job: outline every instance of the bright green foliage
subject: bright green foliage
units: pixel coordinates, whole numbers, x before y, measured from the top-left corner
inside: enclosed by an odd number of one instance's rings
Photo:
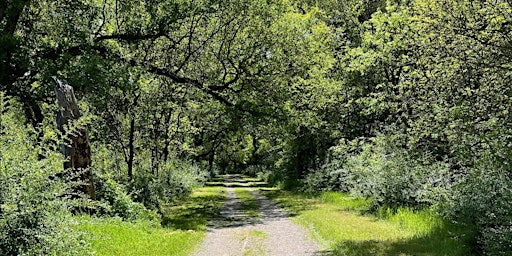
[[[110,157],[116,152],[106,150],[98,153],[95,157],[93,167],[96,173],[96,184],[98,191],[98,198],[106,202],[111,206],[107,206],[106,212],[115,215],[128,219],[136,219],[152,213],[147,212],[146,208],[160,211],[162,205],[175,202],[190,195],[193,190],[204,183],[208,174],[197,166],[181,160],[169,160],[165,163],[161,163],[157,173],[147,172],[151,169],[149,161],[141,157],[134,170],[134,181],[128,185],[124,185],[119,182],[125,182],[126,178],[125,168],[118,162]],[[112,172],[111,167],[117,168],[121,173]]]
[[[135,198],[151,208],[158,209],[161,205],[175,202],[190,195],[194,189],[204,184],[207,174],[196,166],[188,163],[176,160],[174,161],[168,161],[164,167],[160,171],[157,175],[153,175],[142,172],[137,175],[137,179],[134,185],[135,193],[136,193]]]
[[[447,166],[437,162],[430,161],[427,156],[423,158],[412,156],[406,151],[397,147],[383,137],[377,137],[370,142],[363,144],[362,150],[359,154],[344,156],[348,158],[345,165],[341,168],[346,168],[345,176],[343,179],[352,194],[372,199],[375,206],[381,206],[385,205],[391,207],[401,206],[418,207],[431,205],[445,198],[451,185],[450,182],[450,175]]]
[[[0,91],[0,254],[5,255],[84,255],[86,247],[82,235],[73,229],[69,208],[76,204],[65,196],[71,192],[70,183],[65,183],[66,179],[62,173],[62,156],[43,143],[38,144],[38,134],[32,129],[24,124],[17,109],[19,103],[8,99]],[[40,140],[55,141],[55,134],[51,134],[45,127],[39,131]]]
[[[337,69],[333,73],[341,85],[340,116],[337,130],[340,140],[332,150],[323,167],[311,170],[305,182],[311,188],[346,191],[372,199],[375,205],[426,207],[432,205],[454,220],[465,222],[476,229],[475,246],[477,251],[491,255],[511,254],[504,242],[510,235],[510,209],[499,202],[510,200],[508,189],[510,182],[510,145],[511,71],[509,63],[510,49],[510,15],[512,8],[508,1],[454,1],[418,0],[414,1],[388,1],[374,9],[368,17],[357,20],[361,23],[354,28],[359,40],[349,41],[355,36],[348,36],[346,25],[355,23],[353,17],[340,10],[332,10],[331,15],[340,18],[340,23],[333,23],[342,39],[337,42]],[[352,14],[356,16],[361,5],[353,4]]]
[[[512,88],[511,43],[512,5],[508,0],[404,0],[290,1],[286,0],[140,1],[20,1],[0,2],[0,90],[20,101],[26,120],[36,127],[45,120],[44,102],[51,102],[51,76],[56,75],[69,81],[73,86],[90,122],[94,156],[93,166],[98,175],[99,196],[110,205],[104,210],[130,220],[146,210],[142,206],[161,211],[164,204],[183,198],[206,177],[221,173],[244,172],[265,177],[273,183],[307,191],[345,191],[371,200],[374,209],[384,205],[391,207],[435,208],[453,220],[474,223],[476,251],[492,255],[511,252],[501,244],[510,237],[510,209],[503,202],[510,201],[510,183]]]
[[[103,176],[96,174],[94,178],[95,182],[96,195],[101,203],[98,210],[98,214],[112,217],[116,216],[128,221],[145,220],[157,222],[160,220],[160,216],[154,211],[148,210],[142,203],[136,202],[133,199],[126,191],[126,189],[123,185],[116,182],[111,178],[106,175]]]

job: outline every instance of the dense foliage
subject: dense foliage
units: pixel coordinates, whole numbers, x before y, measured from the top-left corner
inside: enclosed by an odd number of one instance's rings
[[[64,78],[74,87],[92,137],[93,167],[98,195],[98,213],[130,219],[143,218],[157,219],[162,206],[185,197],[208,177],[220,172],[244,172],[260,176],[283,186],[307,191],[336,190],[371,199],[375,209],[382,207],[434,208],[443,217],[471,226],[475,232],[475,252],[493,255],[512,254],[509,242],[512,235],[511,185],[512,133],[512,46],[512,4],[506,0],[457,0],[343,1],[231,0],[127,1],[123,0],[87,1],[8,0],[0,2],[0,91],[15,100],[10,110],[2,110],[3,119],[22,112],[26,123],[36,130],[50,129],[53,76]],[[65,188],[49,178],[61,162],[55,154],[55,143],[40,132],[33,135],[13,133],[22,129],[11,125],[26,125],[16,121],[3,121],[0,135],[2,160],[2,185],[0,221],[24,217],[10,206],[15,197],[34,194],[35,205],[52,204],[60,211],[61,200],[51,196]],[[7,165],[7,159],[20,142],[19,166]],[[38,193],[43,187],[51,192]],[[41,176],[29,170],[41,170]]]
[[[62,156],[43,143],[38,143],[37,138],[38,133],[46,140],[56,139],[55,134],[45,129],[38,131],[24,125],[19,111],[15,111],[16,102],[7,99],[4,94],[0,92],[0,251],[0,255],[84,255],[86,247],[82,235],[74,231],[70,211],[73,206],[79,205],[77,201],[68,199],[71,184],[65,174],[61,176]]]

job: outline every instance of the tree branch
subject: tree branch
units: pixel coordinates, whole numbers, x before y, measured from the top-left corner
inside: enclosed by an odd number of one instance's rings
[[[104,35],[96,37],[95,40],[97,42],[110,39],[126,41],[138,41],[152,39],[158,38],[166,35],[167,34],[163,31],[159,31],[158,33],[148,34],[120,34]]]

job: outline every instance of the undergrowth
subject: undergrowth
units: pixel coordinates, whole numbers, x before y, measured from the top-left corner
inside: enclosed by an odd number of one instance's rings
[[[168,205],[164,207],[163,215],[160,223],[149,219],[127,221],[120,218],[98,218],[84,217],[78,218],[78,224],[77,229],[90,235],[91,239],[92,249],[96,255],[189,255],[201,241],[205,234],[208,222],[220,215],[220,210],[225,199],[224,194],[225,188],[217,186],[207,186],[195,190],[189,198],[174,205]]]

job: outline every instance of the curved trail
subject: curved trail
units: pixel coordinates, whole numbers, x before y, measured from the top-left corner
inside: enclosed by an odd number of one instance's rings
[[[195,255],[198,256],[207,256],[264,255],[289,256],[310,255],[317,255],[320,251],[320,246],[309,237],[305,229],[291,221],[288,215],[278,206],[254,190],[247,188],[256,199],[260,207],[261,217],[256,219],[248,217],[244,212],[240,210],[240,202],[231,186],[233,182],[243,182],[243,180],[229,179],[224,182],[227,188],[226,202],[221,212],[223,219],[214,221],[211,223],[203,243]]]

